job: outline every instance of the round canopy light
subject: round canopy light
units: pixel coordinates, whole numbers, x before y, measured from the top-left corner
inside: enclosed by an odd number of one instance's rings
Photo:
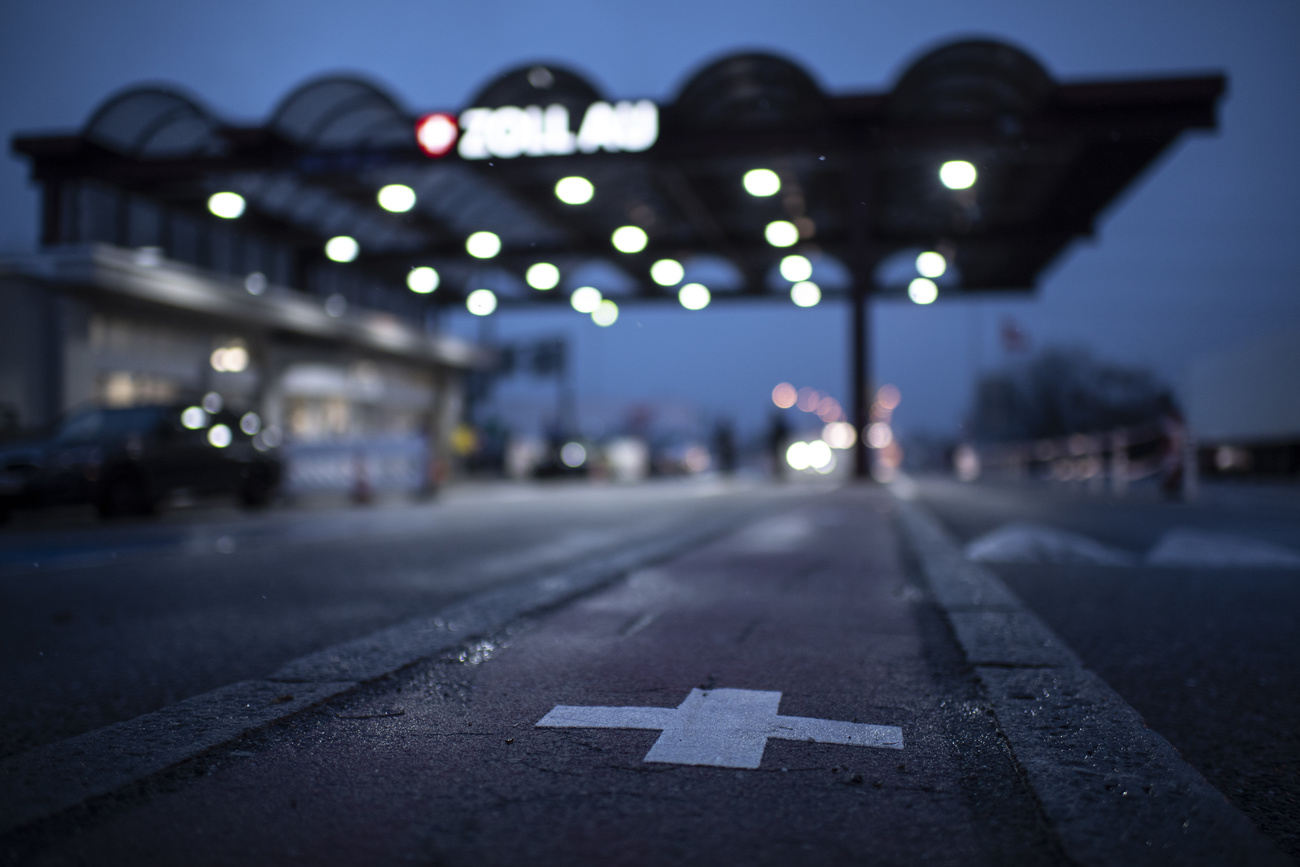
[[[962,160],[944,162],[939,171],[940,181],[950,189],[958,190],[970,188],[977,180],[977,170],[972,163]]]
[[[908,288],[908,295],[913,302],[922,305],[933,303],[938,298],[938,286],[931,280],[923,277],[919,277],[911,281]]]
[[[561,275],[558,267],[550,263],[540,262],[532,265],[527,269],[525,277],[528,285],[537,290],[549,290],[554,288],[559,284]]]
[[[928,251],[920,253],[916,260],[916,270],[922,276],[928,278],[936,278],[942,276],[948,267],[944,256],[938,252]]]
[[[699,283],[688,283],[680,289],[678,295],[680,304],[688,310],[700,310],[708,306],[711,300],[711,293],[705,286]]]
[[[748,193],[757,197],[765,197],[773,195],[779,191],[781,187],[780,177],[773,171],[765,168],[758,168],[747,171],[743,177],[743,186]]]
[[[801,255],[791,255],[783,258],[779,269],[783,278],[792,282],[806,281],[812,276],[812,264],[807,258]]]
[[[214,215],[224,219],[236,219],[244,213],[246,205],[244,198],[237,193],[226,191],[213,193],[208,200],[208,208]]]
[[[418,294],[427,294],[436,290],[440,283],[440,276],[434,268],[427,266],[413,268],[408,274],[407,283],[409,289]]]
[[[794,304],[800,307],[806,308],[815,306],[820,302],[822,295],[820,288],[814,283],[810,281],[801,281],[793,285],[791,289],[791,298]]]
[[[472,256],[482,259],[492,258],[500,252],[502,244],[499,237],[494,233],[487,231],[479,231],[471,234],[466,241],[466,250]]]
[[[497,298],[491,290],[484,288],[480,288],[471,292],[466,301],[466,308],[472,314],[478,316],[487,316],[494,312],[497,306]]]
[[[662,259],[657,261],[651,266],[650,273],[652,278],[657,284],[665,286],[672,286],[681,282],[685,275],[684,267],[675,259]]]
[[[571,205],[580,205],[588,202],[594,197],[594,186],[588,179],[578,176],[570,176],[560,179],[555,186],[555,195],[561,202]]]
[[[776,247],[786,247],[793,246],[799,239],[799,232],[794,223],[782,220],[769,223],[765,230],[765,237],[769,244]]]
[[[396,213],[404,213],[410,211],[416,203],[416,194],[411,187],[401,184],[391,184],[383,187],[378,191],[377,200],[381,207],[388,211]]]
[[[596,311],[603,299],[600,290],[589,286],[577,288],[571,295],[571,305],[578,313],[592,313]]]
[[[593,322],[600,327],[607,327],[613,324],[617,321],[619,313],[618,307],[616,303],[609,299],[602,299],[596,309],[591,314]]]
[[[353,237],[342,235],[329,239],[325,246],[325,255],[334,262],[346,263],[354,261],[359,254],[359,244]]]
[[[648,242],[648,237],[644,230],[635,226],[624,226],[615,230],[611,239],[615,248],[621,252],[630,254],[639,252],[645,248]]]

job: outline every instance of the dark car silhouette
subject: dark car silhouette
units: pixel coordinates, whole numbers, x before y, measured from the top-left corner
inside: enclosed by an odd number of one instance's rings
[[[9,442],[0,447],[0,516],[13,508],[92,502],[103,517],[152,513],[167,494],[182,490],[195,495],[233,494],[250,507],[268,503],[281,479],[281,464],[273,447],[277,444],[254,413],[236,414],[224,409],[212,413],[197,405],[164,405],[118,409],[94,408],[75,412],[61,421],[45,436]]]

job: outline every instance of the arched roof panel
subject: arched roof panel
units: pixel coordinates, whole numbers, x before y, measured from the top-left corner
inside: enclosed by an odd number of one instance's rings
[[[182,156],[219,153],[222,142],[216,133],[218,122],[207,110],[191,99],[172,89],[146,85],[119,93],[100,105],[87,122],[82,132],[88,139],[123,154],[144,158]]]
[[[360,78],[337,76],[310,81],[290,93],[274,110],[268,126],[286,139],[308,148],[335,149],[361,146],[382,147],[409,144],[414,140],[412,119],[393,98],[376,86]]]

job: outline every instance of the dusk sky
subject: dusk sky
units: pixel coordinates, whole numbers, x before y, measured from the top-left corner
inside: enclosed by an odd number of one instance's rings
[[[1036,296],[966,302],[946,297],[927,309],[894,300],[874,304],[873,355],[876,381],[897,383],[904,397],[895,419],[902,430],[953,434],[968,404],[974,373],[1008,361],[997,335],[1003,318],[1013,317],[1035,345],[1084,345],[1105,359],[1152,367],[1178,389],[1188,364],[1210,352],[1300,325],[1300,161],[1293,155],[1300,136],[1300,6],[1290,0],[1241,4],[1203,2],[887,2],[598,2],[358,3],[232,0],[219,4],[129,0],[117,3],[0,0],[0,128],[7,142],[16,132],[74,130],[111,92],[145,81],[178,84],[224,118],[262,122],[285,94],[309,77],[340,71],[359,73],[383,85],[410,109],[459,109],[484,82],[519,62],[548,61],[579,69],[612,97],[649,97],[669,102],[691,72],[721,54],[752,48],[784,54],[808,69],[829,93],[887,90],[915,56],[943,41],[978,35],[1010,41],[1034,54],[1060,81],[1221,71],[1230,78],[1218,134],[1186,137],[1103,216],[1095,242],[1071,248],[1044,276]],[[821,388],[846,401],[846,315],[838,302],[807,311],[775,302],[767,305],[719,305],[695,314],[673,307],[628,307],[615,327],[601,331],[577,313],[505,313],[494,324],[498,336],[568,334],[577,346],[579,400],[589,406],[665,399],[758,430],[770,407],[768,392],[780,380]],[[24,162],[0,158],[0,253],[22,252],[35,245],[38,202]]]

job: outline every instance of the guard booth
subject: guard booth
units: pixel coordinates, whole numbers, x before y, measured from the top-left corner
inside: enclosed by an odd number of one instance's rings
[[[692,74],[669,102],[611,99],[581,74],[550,63],[524,64],[492,80],[457,111],[413,111],[371,82],[339,76],[312,81],[289,93],[262,124],[231,124],[186,94],[153,86],[109,98],[75,135],[18,137],[13,148],[29,160],[44,197],[41,253],[8,264],[8,281],[35,311],[32,328],[62,335],[61,351],[40,357],[46,390],[28,402],[45,414],[84,396],[158,395],[174,387],[224,387],[266,407],[268,416],[304,441],[319,431],[445,429],[455,416],[455,372],[488,361],[483,352],[437,335],[438,316],[453,306],[484,317],[523,305],[564,305],[615,328],[620,304],[679,304],[685,316],[712,303],[754,301],[803,306],[843,301],[851,339],[849,420],[860,433],[870,420],[869,299],[924,303],[969,293],[1032,292],[1040,275],[1072,242],[1092,236],[1099,215],[1185,131],[1214,129],[1222,75],[1060,83],[1026,51],[995,41],[964,41],[921,55],[886,91],[832,94],[788,58],[752,53],[723,57]],[[147,355],[175,357],[191,379],[145,365]],[[856,474],[869,472],[860,435],[854,447]]]

